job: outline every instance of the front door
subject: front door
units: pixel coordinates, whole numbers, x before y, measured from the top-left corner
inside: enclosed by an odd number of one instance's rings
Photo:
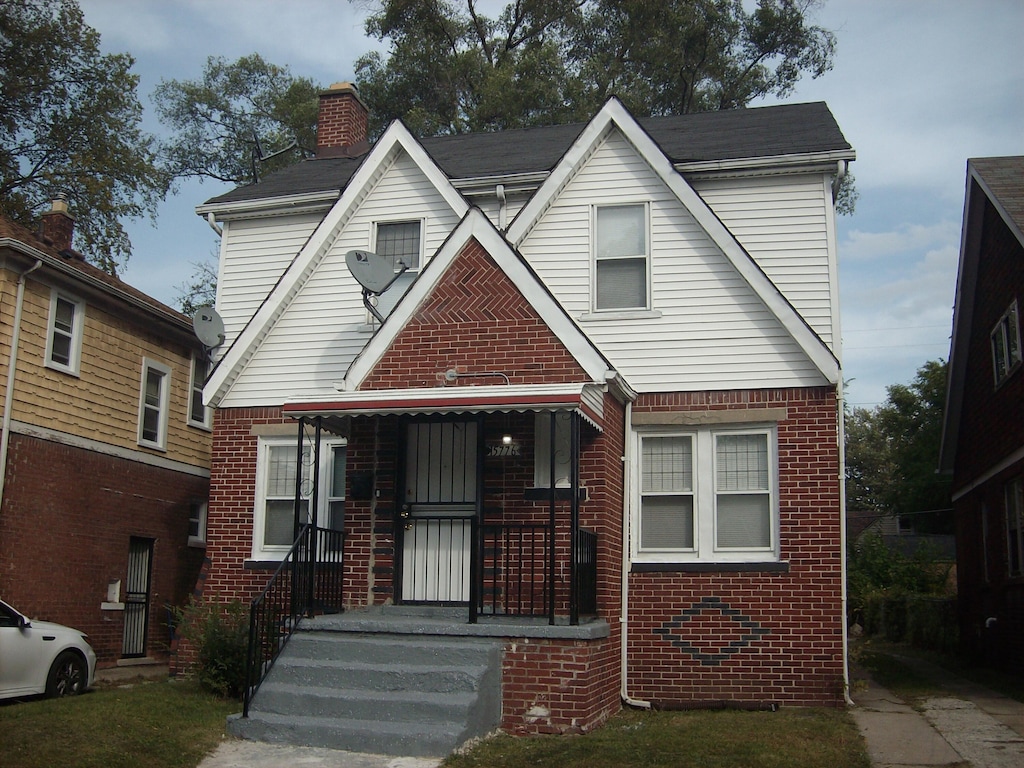
[[[403,602],[466,603],[470,600],[470,560],[473,518],[477,504],[477,422],[473,421],[411,422],[407,428],[404,500],[401,509],[403,551],[401,597]]]

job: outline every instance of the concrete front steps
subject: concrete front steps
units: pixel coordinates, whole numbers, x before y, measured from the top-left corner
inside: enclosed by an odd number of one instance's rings
[[[424,757],[444,756],[472,737],[485,735],[498,727],[501,715],[501,640],[496,638],[431,634],[431,627],[448,623],[436,617],[424,618],[415,614],[388,616],[386,620],[361,621],[357,615],[319,625],[316,619],[303,621],[254,697],[248,718],[229,717],[228,731],[246,739],[392,755]]]

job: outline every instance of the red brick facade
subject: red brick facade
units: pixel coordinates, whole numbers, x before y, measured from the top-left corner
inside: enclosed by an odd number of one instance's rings
[[[635,566],[629,583],[629,696],[667,706],[730,704],[758,705],[771,704],[809,705],[836,704],[842,700],[844,686],[841,527],[838,466],[837,403],[834,388],[680,393],[640,397],[632,412],[786,409],[786,417],[778,422],[779,529],[780,563],[745,571],[740,564],[711,570],[682,567],[646,572]]]
[[[168,605],[183,605],[195,585],[204,554],[203,549],[188,546],[189,504],[207,499],[208,479],[33,437],[12,434],[0,526],[0,595],[32,618],[54,620],[86,632],[102,667],[121,658],[125,611],[100,608],[108,597],[108,583],[120,579],[123,601],[131,537],[153,541],[151,588],[146,655],[165,659],[170,642]]]

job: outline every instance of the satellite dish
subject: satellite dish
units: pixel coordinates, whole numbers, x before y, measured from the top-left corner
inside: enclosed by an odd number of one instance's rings
[[[220,346],[225,341],[223,320],[212,306],[200,306],[193,315],[193,326],[195,334],[204,347],[211,349]]]
[[[364,305],[374,316],[379,322],[383,323],[383,318],[370,301],[370,296],[378,296],[384,293],[409,267],[399,259],[392,265],[387,258],[372,252],[359,250],[351,250],[346,253],[345,259],[348,267],[353,276],[363,288],[363,299]],[[396,273],[395,266],[400,267]]]
[[[374,295],[379,295],[387,290],[396,277],[395,269],[386,258],[375,253],[361,250],[351,250],[346,253],[346,263],[353,276],[365,290]]]

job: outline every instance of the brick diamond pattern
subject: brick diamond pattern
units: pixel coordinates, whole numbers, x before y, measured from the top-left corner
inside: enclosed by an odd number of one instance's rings
[[[715,596],[703,599],[652,631],[657,634],[704,666],[718,666],[724,661],[744,650],[760,637],[770,634],[769,630],[740,611],[731,607]],[[691,631],[684,634],[681,630],[687,625],[704,625],[699,627],[693,626]],[[694,637],[699,633],[700,639]]]

